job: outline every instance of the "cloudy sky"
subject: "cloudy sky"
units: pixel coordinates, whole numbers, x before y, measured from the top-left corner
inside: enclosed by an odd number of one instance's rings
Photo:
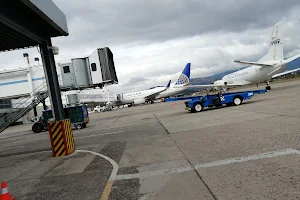
[[[66,14],[70,36],[53,38],[53,45],[60,47],[60,54],[56,57],[56,61],[66,61],[72,58],[89,56],[96,48],[109,46],[113,53],[119,84],[115,86],[107,87],[113,92],[123,92],[142,89],[157,85],[165,85],[171,79],[175,81],[187,62],[191,62],[192,66],[191,77],[197,77],[206,76],[214,73],[243,67],[231,61],[238,59],[256,61],[266,53],[273,25],[279,21],[283,21],[284,43],[284,49],[286,56],[299,52],[300,46],[300,17],[299,13],[300,7],[300,0],[287,0],[283,1],[267,0],[256,1],[250,0],[153,0],[149,1],[143,0],[53,0],[58,7]],[[36,48],[4,53],[0,53],[0,69],[16,68],[26,66],[22,54],[28,52],[32,60],[39,55]]]

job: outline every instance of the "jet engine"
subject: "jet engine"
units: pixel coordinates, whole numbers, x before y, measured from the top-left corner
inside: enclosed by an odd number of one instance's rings
[[[227,84],[228,83],[222,80],[218,80],[214,82],[214,85],[219,86],[226,86]]]

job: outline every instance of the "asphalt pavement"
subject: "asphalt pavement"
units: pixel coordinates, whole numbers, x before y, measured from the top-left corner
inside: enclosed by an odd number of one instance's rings
[[[48,131],[36,134],[31,131],[31,125],[22,125],[11,127],[0,134],[0,181],[7,181],[9,192],[18,199],[129,199],[149,200],[160,199],[202,199],[295,199],[300,198],[300,180],[299,176],[300,152],[300,109],[299,104],[300,80],[282,83],[273,83],[272,90],[264,94],[255,96],[241,105],[236,106],[207,109],[199,113],[190,113],[184,109],[184,102],[168,103],[159,103],[116,110],[108,112],[90,114],[90,122],[85,129],[73,130],[77,152],[69,156],[52,158],[49,136]]]

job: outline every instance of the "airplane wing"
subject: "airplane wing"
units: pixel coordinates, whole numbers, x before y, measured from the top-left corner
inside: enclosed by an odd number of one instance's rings
[[[205,85],[189,85],[184,87],[195,88],[199,88],[204,89],[208,88],[223,87],[235,87],[240,86],[245,84],[225,84],[227,85],[223,84],[209,84]],[[176,86],[173,87],[176,88]]]
[[[300,54],[298,54],[296,55],[291,57],[284,60],[287,64],[288,63],[294,60],[299,58],[300,56]]]
[[[273,65],[266,64],[254,62],[243,61],[235,60],[234,62],[242,64],[253,65],[265,67],[272,67]]]
[[[274,78],[288,74],[295,72],[300,70],[300,68],[298,68],[296,69],[287,71],[273,75],[272,78]]]
[[[170,87],[171,81],[172,80],[170,80],[167,85],[164,89],[157,92],[151,94],[147,96],[144,97],[147,99],[156,99],[154,98],[162,92],[166,90]]]

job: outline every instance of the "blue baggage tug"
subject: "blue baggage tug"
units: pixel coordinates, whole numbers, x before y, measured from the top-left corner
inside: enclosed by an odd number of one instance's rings
[[[185,109],[191,112],[198,112],[202,111],[205,107],[218,107],[223,105],[232,106],[232,105],[236,106],[241,105],[244,100],[246,100],[250,99],[256,94],[263,94],[267,92],[267,90],[254,90],[252,91],[235,92],[231,93],[221,93],[209,95],[208,93],[207,95],[195,99],[195,98],[190,101],[185,102],[186,109],[185,107]]]

